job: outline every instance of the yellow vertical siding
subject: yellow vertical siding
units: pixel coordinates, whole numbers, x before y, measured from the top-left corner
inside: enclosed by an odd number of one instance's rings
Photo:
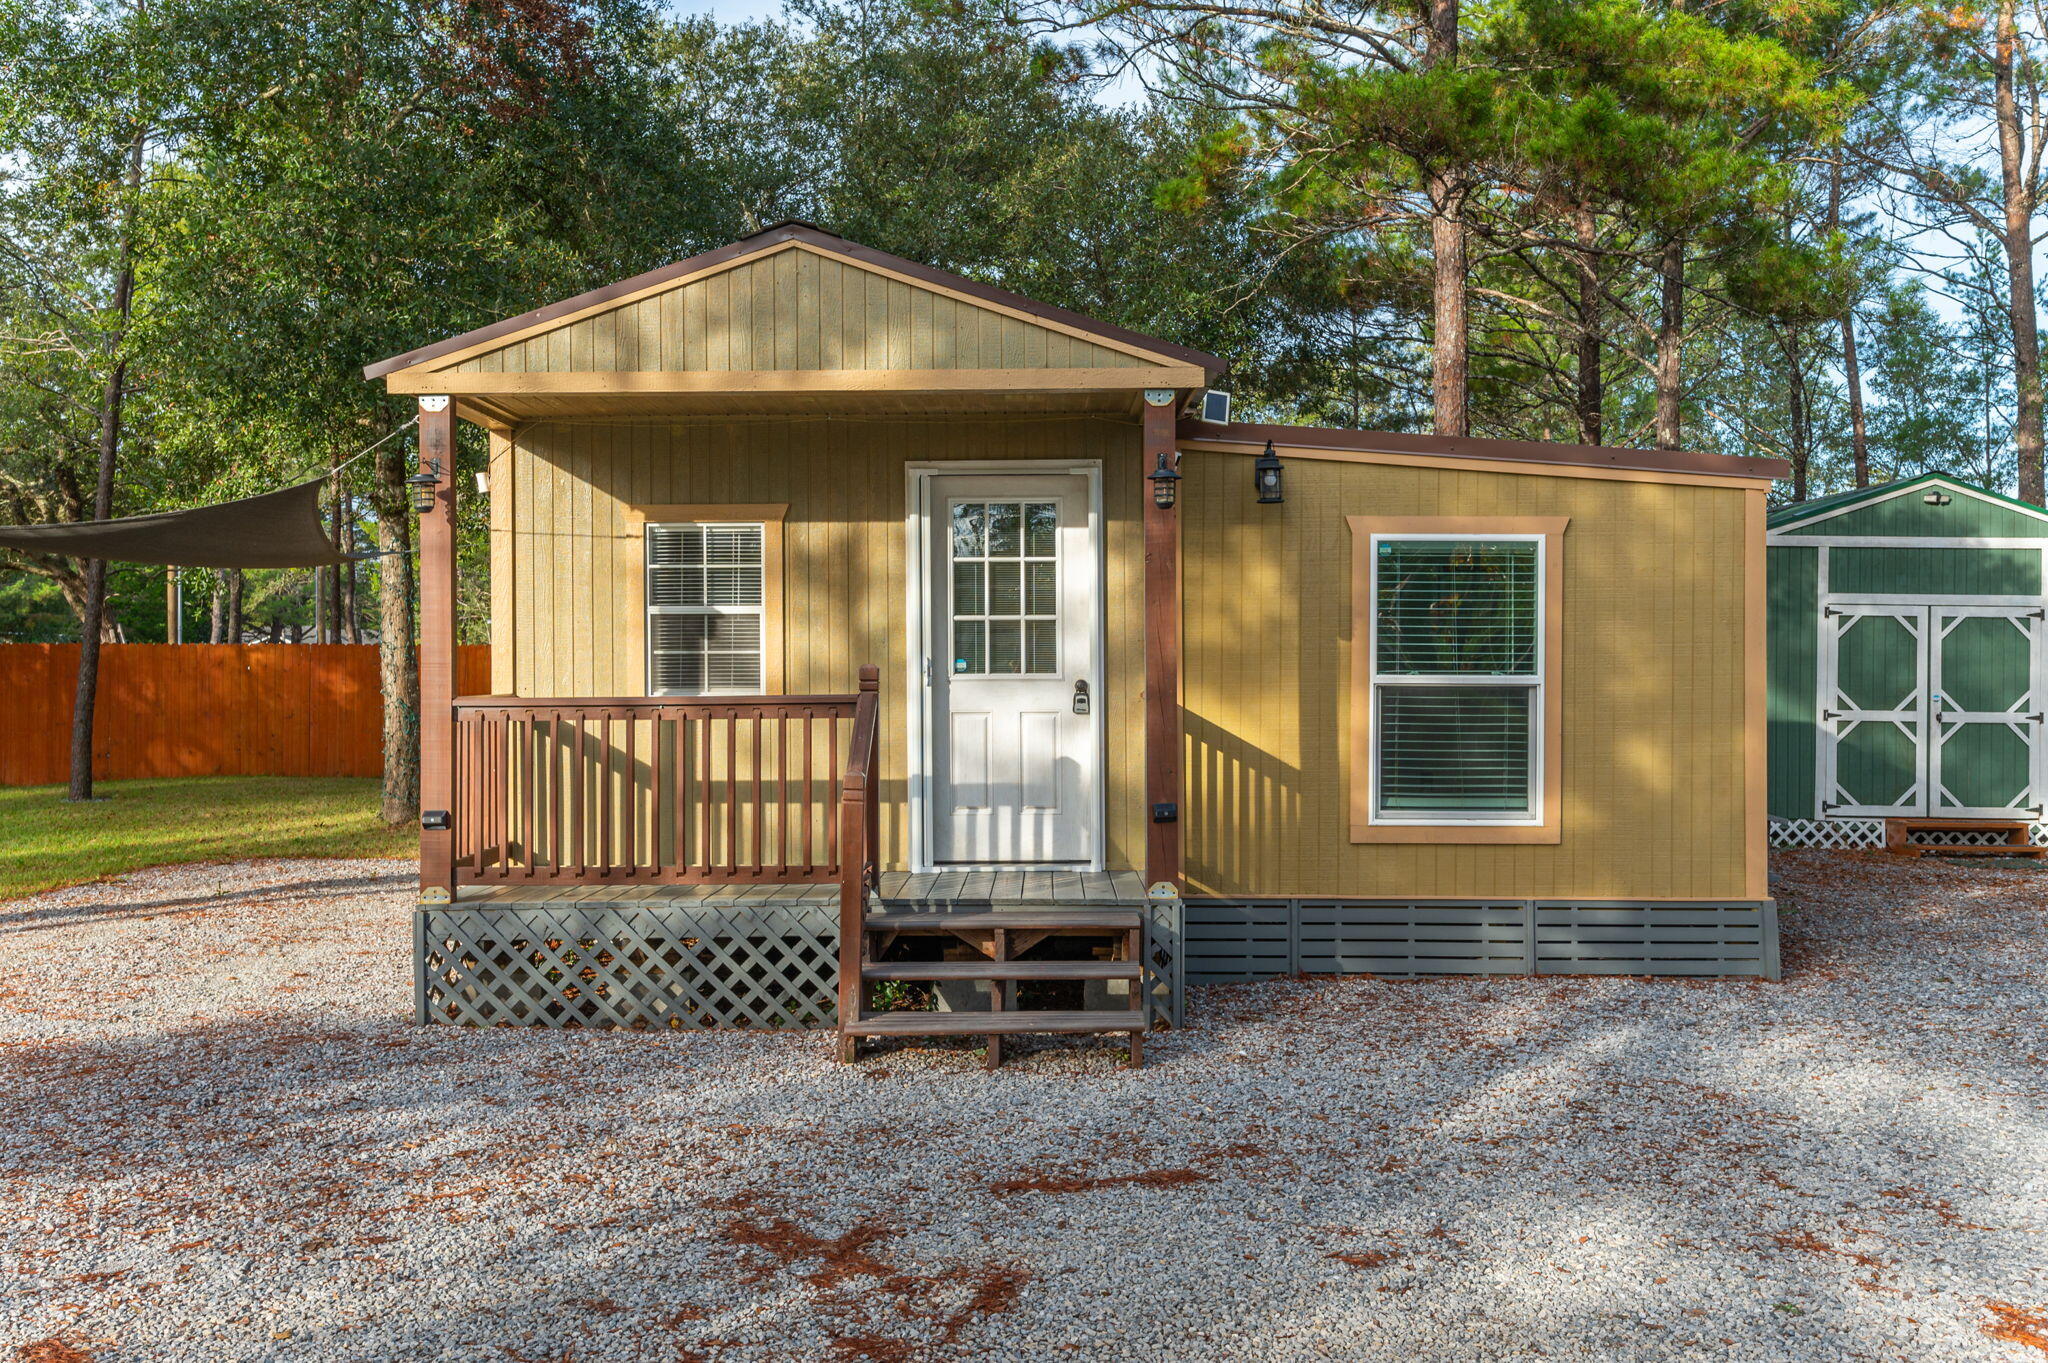
[[[1067,369],[1142,366],[1147,360],[803,248],[792,248],[607,310],[451,365],[451,372],[482,373],[645,371]]]
[[[942,419],[721,419],[652,424],[538,424],[522,427],[494,469],[493,496],[494,660],[496,688],[532,698],[645,694],[642,534],[626,512],[635,505],[788,503],[784,532],[784,689],[793,694],[851,692],[860,665],[882,668],[882,832],[890,864],[901,866],[907,856],[904,679],[906,462],[1023,459],[1101,460],[1106,534],[1106,863],[1114,869],[1136,866],[1143,849],[1142,589],[1141,486],[1136,423],[1109,419],[986,417]]]
[[[1188,877],[1192,891],[1211,894],[1394,897],[1744,898],[1744,492],[1658,483],[1291,460],[1286,504],[1256,505],[1242,456],[1190,453],[1184,467]],[[1555,845],[1353,844],[1349,837],[1352,602],[1349,516],[1570,516],[1564,552],[1564,646],[1551,677],[1563,690],[1561,838]]]

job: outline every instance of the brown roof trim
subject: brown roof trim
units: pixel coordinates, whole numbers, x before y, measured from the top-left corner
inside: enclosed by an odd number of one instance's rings
[[[1268,442],[1297,448],[1535,463],[1771,480],[1790,476],[1787,460],[1683,451],[1662,451],[1528,441],[1390,433],[1300,426],[1182,421],[1177,429],[1179,439],[1258,445]]]
[[[1218,357],[1103,322],[932,267],[884,253],[797,221],[775,225],[720,248],[365,366],[364,377],[373,380],[453,352],[505,337],[654,287],[683,280],[689,276],[792,240],[858,263],[895,272],[1082,331],[1146,349],[1208,370],[1212,382],[1227,369],[1227,363]]]

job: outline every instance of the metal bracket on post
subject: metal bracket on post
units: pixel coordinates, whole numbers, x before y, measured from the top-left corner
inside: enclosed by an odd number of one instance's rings
[[[447,409],[450,399],[448,395],[422,395],[418,400],[421,410],[430,413],[439,413]]]

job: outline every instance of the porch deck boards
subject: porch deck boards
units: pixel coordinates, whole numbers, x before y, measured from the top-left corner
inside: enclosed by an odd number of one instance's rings
[[[1146,894],[1143,878],[1135,871],[1093,872],[1018,869],[942,871],[921,873],[885,872],[879,876],[878,897],[883,911],[913,911],[955,908],[990,909],[1080,907],[1145,906]]]

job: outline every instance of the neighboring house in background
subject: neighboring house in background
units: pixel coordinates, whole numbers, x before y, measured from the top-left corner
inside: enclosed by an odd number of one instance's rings
[[[2048,550],[2048,511],[1936,472],[1788,507],[1769,521],[1771,806],[1774,838],[1787,845],[1874,846],[1882,842],[1884,819],[1939,820],[1957,825],[1951,840],[1995,840],[1966,826],[1979,820],[2039,825],[2048,775],[2043,764],[2044,550]]]
[[[1195,417],[1221,361],[860,246],[803,224],[784,224],[700,257],[372,366],[368,375],[421,400],[428,508],[422,533],[424,832],[421,1020],[805,1024],[842,1017],[844,1037],[956,1032],[1074,1031],[1127,1032],[1177,1008],[1181,983],[1299,971],[1775,974],[1765,843],[1764,520],[1777,460],[1206,422]],[[490,431],[493,699],[452,695],[452,431],[458,416]],[[877,1014],[868,986],[939,1008]]]

